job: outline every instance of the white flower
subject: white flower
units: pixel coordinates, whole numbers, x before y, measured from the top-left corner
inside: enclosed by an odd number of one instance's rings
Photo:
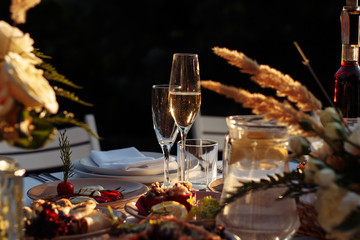
[[[28,61],[24,59],[19,55],[11,52],[5,56],[0,78],[1,81],[5,81],[8,85],[12,97],[27,107],[44,107],[51,113],[55,114],[58,110],[58,104],[56,100],[56,96],[54,90],[49,84],[47,80],[43,76],[43,71],[37,68]]]
[[[9,112],[11,108],[14,104],[14,99],[11,97],[9,89],[8,84],[2,81],[0,81],[0,117],[4,117]],[[2,63],[0,63],[0,70],[1,72]]]
[[[308,140],[300,135],[295,135],[297,136],[291,136],[289,139],[289,146],[291,150],[295,155],[308,154],[310,150],[310,144]]]
[[[333,122],[342,122],[342,117],[340,116],[339,115],[334,108],[330,107],[326,107],[320,114],[320,120],[323,126],[324,126],[328,123]]]
[[[33,45],[34,42],[27,32],[25,35],[22,31],[15,27],[10,26],[6,21],[0,21],[0,59],[4,59],[8,52],[13,52],[17,53],[22,57],[31,61],[32,64],[38,64],[42,62],[42,60],[34,55],[32,52],[34,50]]]
[[[344,139],[345,135],[345,131],[343,127],[340,123],[336,122],[328,122],[330,123],[326,123],[326,124],[324,127],[324,132],[326,136],[332,140],[339,140]]]
[[[29,9],[35,6],[40,3],[41,0],[12,0],[12,3],[10,8],[11,16],[12,20],[18,24],[27,22],[26,21],[26,13],[28,10]]]
[[[314,182],[320,186],[323,187],[327,187],[334,182],[336,178],[336,174],[335,173],[332,169],[328,168],[324,168],[316,172],[314,178]]]
[[[360,147],[360,128],[358,125],[353,131],[348,139],[350,141],[355,144],[359,145]],[[354,155],[358,155],[360,154],[360,150],[359,148],[354,146],[347,142],[345,142],[344,145],[344,149],[348,152]]]
[[[348,209],[338,209],[341,204],[342,200],[347,194],[347,190],[339,187],[333,183],[329,187],[320,189],[316,192],[317,200],[315,204],[315,207],[318,213],[318,221],[319,223],[325,231],[330,232],[334,229],[333,228],[341,224],[350,212]]]
[[[353,192],[349,191],[342,200],[339,206],[339,210],[344,211],[351,211],[357,208],[358,204],[359,206],[360,197],[359,195]]]

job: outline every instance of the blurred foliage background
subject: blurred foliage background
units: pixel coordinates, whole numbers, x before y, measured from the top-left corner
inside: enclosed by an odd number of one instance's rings
[[[188,0],[178,1],[156,0],[151,1],[83,0],[42,0],[41,4],[28,11],[27,23],[18,27],[35,39],[35,47],[54,58],[50,61],[59,71],[75,83],[85,88],[75,91],[82,99],[93,103],[95,107],[89,108],[60,99],[61,108],[71,110],[79,118],[88,113],[95,113],[98,131],[102,138],[101,147],[105,150],[134,146],[143,151],[160,151],[152,126],[151,111],[151,88],[153,84],[168,83],[173,52],[190,52],[199,54],[201,79],[210,79],[244,88],[253,91],[266,92],[250,81],[248,76],[243,74],[212,53],[212,47],[218,46],[241,51],[261,64],[267,64],[291,76],[305,85],[327,106],[326,100],[305,66],[293,43],[297,41],[309,59],[313,68],[330,95],[333,82],[333,76],[340,65],[341,46],[340,37],[340,13],[345,1],[330,1],[326,0],[308,1],[260,0],[256,1],[240,0]],[[249,113],[248,109],[243,109],[241,105],[203,89],[201,113],[205,115],[217,115],[224,116]],[[0,0],[0,19],[8,21],[11,25],[9,10],[10,0]]]

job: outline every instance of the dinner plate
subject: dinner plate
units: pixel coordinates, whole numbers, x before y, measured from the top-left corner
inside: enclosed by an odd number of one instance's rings
[[[216,192],[220,192],[221,194],[223,187],[223,179],[221,178],[217,179],[216,179],[208,184],[208,187],[211,191]]]
[[[95,231],[90,232],[86,233],[69,235],[63,236],[59,236],[51,239],[56,240],[66,240],[85,239],[95,239],[95,237],[106,233],[110,231],[111,230],[110,226],[109,228],[106,228]],[[126,215],[123,213],[119,211],[113,209],[112,211],[115,217],[119,217],[124,223],[126,219]],[[107,214],[110,214],[108,208],[106,207],[96,207],[96,209],[98,209],[103,212]],[[26,237],[26,240],[31,240],[36,239],[33,237]]]
[[[79,163],[81,166],[89,171],[96,173],[110,175],[120,175],[124,176],[143,175],[153,175],[162,174],[164,169],[163,170],[163,165],[162,163],[158,164],[155,165],[155,167],[149,168],[135,168],[127,170],[120,169],[108,168],[99,167],[91,158],[91,157],[80,158]],[[152,152],[142,152],[146,157],[160,158],[163,156],[162,153]],[[176,172],[177,168],[177,164],[176,161],[171,161],[169,165],[169,171],[172,172]],[[171,156],[172,160],[176,157]]]
[[[104,178],[119,179],[129,181],[137,182],[145,184],[149,184],[155,182],[162,182],[164,181],[164,177],[163,173],[154,175],[146,175],[148,176],[140,175],[124,175],[112,174],[114,175],[108,174],[102,174],[88,170],[82,165],[81,165],[79,161],[73,161],[74,171],[78,176],[86,178]],[[199,164],[197,160],[195,160],[191,162],[190,171],[192,171],[199,167]],[[177,178],[177,171],[170,171],[169,178],[170,176],[170,180],[176,180]],[[141,152],[148,155],[146,156],[156,156],[156,154],[160,154],[162,153],[150,152]]]
[[[124,207],[127,202],[136,200],[137,198],[148,190],[148,187],[142,184],[137,182],[133,182],[116,179],[92,178],[81,178],[77,179],[72,179],[68,180],[74,185],[74,190],[87,186],[101,185],[104,189],[109,190],[120,190],[123,194],[123,198],[119,200],[106,203],[100,203],[97,205],[103,207],[110,206],[115,209],[119,209]],[[51,196],[55,196],[57,193],[57,186],[60,181],[55,181],[53,182],[45,183],[34,187],[28,190],[27,194],[32,200],[40,199]]]
[[[118,179],[130,181],[137,182],[145,184],[149,184],[155,182],[161,182],[165,179],[163,174],[144,176],[130,176],[114,175],[110,175],[95,173],[83,168],[80,164],[75,162],[73,165],[74,165],[74,171],[78,176],[86,178],[95,178],[114,179]],[[170,175],[170,180],[173,180],[177,178],[177,173],[168,174]]]
[[[143,219],[147,217],[146,216],[140,215],[139,216],[138,211],[134,201],[129,201],[125,206],[124,208],[127,213],[139,219]],[[210,196],[215,199],[219,201],[220,201],[221,193],[216,192],[200,191],[196,191],[196,201],[197,201],[205,197],[206,196]],[[214,224],[214,220],[191,220],[187,222],[189,222],[198,225],[209,225]]]

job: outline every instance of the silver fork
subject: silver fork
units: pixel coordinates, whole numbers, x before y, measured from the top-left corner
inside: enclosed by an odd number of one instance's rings
[[[37,174],[29,174],[28,176],[37,180],[41,182],[45,183],[49,182],[49,180],[45,178],[40,176]]]
[[[60,180],[60,179],[47,172],[43,172],[39,174],[40,177],[52,180],[52,181],[56,181]]]

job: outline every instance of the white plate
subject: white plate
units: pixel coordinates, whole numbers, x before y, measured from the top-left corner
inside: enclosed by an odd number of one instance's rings
[[[137,182],[145,184],[150,184],[154,182],[163,182],[164,180],[164,176],[163,174],[144,176],[129,176],[111,175],[107,175],[96,173],[89,171],[81,166],[78,162],[74,162],[76,163],[73,163],[74,167],[74,172],[81,177],[88,178],[97,178],[114,179],[118,179],[130,181]],[[177,177],[177,173],[171,173],[170,176],[170,180],[175,180]]]
[[[163,172],[163,164],[158,164],[156,167],[152,168],[141,168],[143,169],[138,168],[126,170],[109,168],[105,168],[99,167],[90,157],[86,157],[79,160],[79,163],[81,166],[89,171],[96,173],[108,175],[119,175],[126,176],[153,175],[162,174]],[[163,156],[161,153],[153,152],[142,152],[144,155],[148,157],[159,158]],[[175,161],[171,161],[169,165],[169,171],[177,172],[176,171],[177,167],[177,163]],[[173,155],[172,158],[174,158]]]
[[[66,240],[85,239],[95,239],[95,236],[99,237],[99,235],[105,234],[111,230],[110,226],[109,228],[101,229],[96,231],[80,234],[76,234],[63,236],[59,236],[52,239],[56,240]],[[114,215],[124,221],[126,220],[126,215],[123,213],[119,211],[112,209]],[[107,214],[109,214],[108,208],[104,207],[95,207],[98,209],[103,212]],[[35,239],[32,237],[26,237],[26,240],[30,240]]]
[[[109,206],[115,209],[119,209],[124,207],[127,202],[136,200],[139,196],[145,193],[148,189],[148,187],[142,184],[137,182],[133,182],[116,179],[92,178],[81,178],[77,179],[68,179],[74,185],[74,189],[79,189],[82,187],[87,186],[100,185],[104,187],[104,189],[111,190],[115,190],[117,189],[123,193],[123,198],[119,200],[111,202],[97,204],[102,207]],[[55,181],[38,185],[28,190],[27,194],[32,200],[40,199],[51,196],[55,196],[57,193],[57,186],[60,181]]]

